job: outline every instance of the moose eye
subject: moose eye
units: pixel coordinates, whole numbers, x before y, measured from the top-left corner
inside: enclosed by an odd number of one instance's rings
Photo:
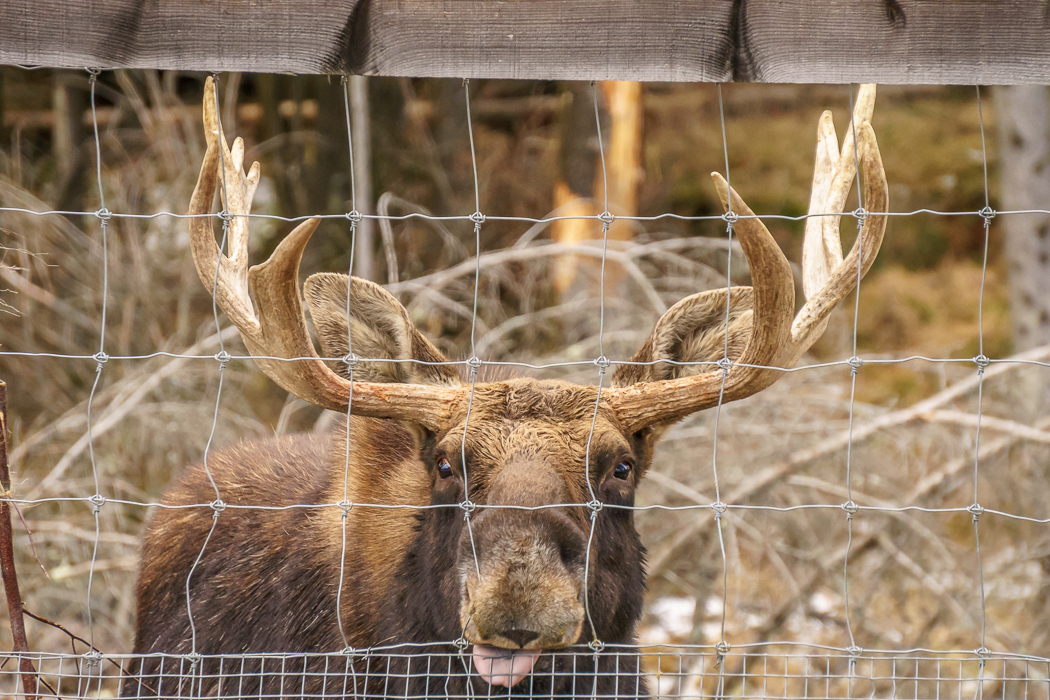
[[[625,480],[629,478],[633,467],[633,465],[630,460],[623,460],[618,463],[614,469],[613,474],[617,479]]]
[[[439,476],[443,479],[447,479],[453,475],[453,470],[449,461],[445,458],[439,458],[437,465]]]

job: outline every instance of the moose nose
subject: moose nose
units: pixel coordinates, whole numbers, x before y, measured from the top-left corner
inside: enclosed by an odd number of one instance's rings
[[[526,629],[514,628],[510,628],[502,631],[499,635],[515,643],[520,647],[523,648],[530,642],[536,639],[540,636],[538,632]]]

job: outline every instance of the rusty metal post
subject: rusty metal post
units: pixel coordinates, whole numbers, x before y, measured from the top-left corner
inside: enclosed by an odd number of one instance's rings
[[[0,565],[9,613],[14,651],[21,654],[20,661],[23,688],[26,698],[35,700],[36,694],[36,671],[28,655],[29,648],[24,625],[23,604],[19,589],[15,567],[11,514],[11,505],[6,499],[11,498],[11,481],[8,461],[7,440],[7,384],[0,380],[0,487],[3,491],[4,500],[0,500]]]

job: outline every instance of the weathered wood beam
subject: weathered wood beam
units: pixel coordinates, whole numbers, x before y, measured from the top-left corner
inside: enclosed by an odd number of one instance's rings
[[[312,73],[354,73],[391,76],[666,81],[728,81],[825,83],[866,82],[919,84],[1050,83],[1050,21],[1046,0],[797,0],[303,0],[268,0],[264,2],[173,0],[146,3],[136,0],[6,0],[0,3],[0,63],[50,66]]]

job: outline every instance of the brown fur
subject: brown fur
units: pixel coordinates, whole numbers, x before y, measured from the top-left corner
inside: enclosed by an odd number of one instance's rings
[[[596,638],[608,643],[630,644],[640,612],[644,587],[643,550],[632,519],[633,492],[649,465],[660,428],[626,435],[613,410],[596,404],[597,388],[556,381],[514,379],[476,385],[468,416],[464,407],[438,432],[391,420],[354,417],[332,434],[285,437],[238,445],[209,456],[208,470],[227,508],[213,519],[207,507],[179,508],[217,498],[203,464],[189,468],[147,524],[139,586],[135,653],[188,653],[192,648],[185,597],[187,576],[203,549],[189,586],[199,654],[331,651],[341,650],[340,619],[349,645],[358,648],[413,642],[447,642],[463,634],[470,643],[551,651]],[[345,356],[349,326],[355,354],[394,360],[445,360],[412,325],[406,311],[388,293],[373,284],[354,279],[350,319],[346,314],[347,277],[323,274],[307,281],[306,296],[326,357]],[[691,296],[668,311],[634,360],[718,360],[724,349],[725,290]],[[449,385],[459,382],[451,368],[409,362],[359,363],[354,376],[371,381],[405,381]],[[731,358],[742,352],[750,327],[750,289],[733,289],[729,330]],[[689,373],[693,368],[656,364],[625,366],[616,375],[617,385]],[[631,654],[607,657],[617,673],[636,674],[637,660]],[[571,680],[547,682],[551,693],[592,692]],[[594,497],[605,506],[594,514],[584,506],[543,507],[558,503],[584,504]],[[466,528],[460,504],[468,499],[479,506]],[[156,681],[157,663],[147,659],[140,670]],[[534,673],[539,683],[540,670],[563,662],[543,658]],[[623,682],[621,692],[634,696],[637,684]],[[447,459],[453,475],[444,478],[438,469]],[[585,586],[594,627],[585,618]],[[633,464],[626,476],[616,472],[620,463]],[[242,504],[283,508],[242,510]],[[342,571],[341,609],[335,605]]]

